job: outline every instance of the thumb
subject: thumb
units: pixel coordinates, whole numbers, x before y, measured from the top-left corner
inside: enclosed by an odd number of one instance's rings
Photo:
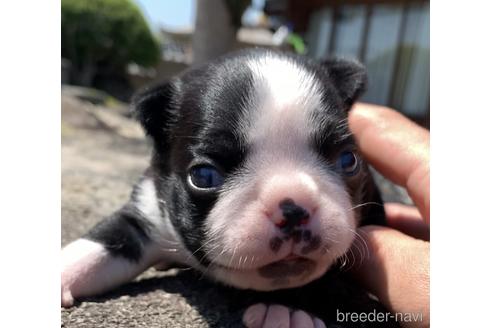
[[[396,230],[384,227],[374,226],[366,226],[358,229],[359,234],[367,245],[369,254],[357,250],[358,242],[354,244],[354,254],[356,263],[351,271],[357,280],[372,293],[390,310],[394,313],[410,313],[416,315],[422,314],[422,321],[418,320],[411,322],[400,322],[405,327],[425,327],[429,325],[429,243],[406,235]]]

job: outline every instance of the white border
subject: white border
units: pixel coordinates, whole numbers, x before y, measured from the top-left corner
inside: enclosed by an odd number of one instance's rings
[[[60,239],[60,52],[60,1],[9,1],[0,3],[0,39],[2,43],[0,53],[0,87],[1,107],[0,130],[1,168],[0,172],[2,212],[1,217],[2,268],[1,272],[2,290],[2,314],[0,318],[1,327],[55,327],[60,325],[60,272],[59,261]]]
[[[432,207],[431,308],[432,324],[436,327],[458,326],[474,327],[489,322],[492,273],[490,265],[492,211],[490,207],[492,162],[491,158],[492,104],[492,53],[490,39],[492,28],[490,9],[485,1],[431,1],[431,51]],[[60,324],[59,295],[60,204],[60,3],[56,1],[9,1],[0,5],[0,40],[2,40],[0,85],[2,105],[0,148],[2,152],[0,179],[2,186],[2,263],[1,280],[7,288],[2,288],[3,307],[0,326],[54,326]]]
[[[431,1],[431,194],[431,317],[433,327],[479,327],[490,322],[492,286],[491,252],[492,248],[492,212],[491,205],[492,163],[491,159],[492,103],[492,54],[490,38],[492,29],[491,9],[487,1]]]

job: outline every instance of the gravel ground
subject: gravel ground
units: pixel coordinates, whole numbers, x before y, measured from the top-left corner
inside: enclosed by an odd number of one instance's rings
[[[78,100],[66,88],[62,94],[62,246],[79,237],[98,221],[119,208],[127,200],[133,184],[146,167],[150,156],[150,148],[137,124],[128,118],[126,108],[107,108]],[[102,296],[83,300],[70,309],[61,309],[62,327],[236,327],[240,325],[240,319],[243,308],[235,291],[210,282],[191,270],[171,270],[163,273],[152,269],[139,276],[136,280]],[[395,200],[407,199],[400,189],[383,182],[386,199]]]

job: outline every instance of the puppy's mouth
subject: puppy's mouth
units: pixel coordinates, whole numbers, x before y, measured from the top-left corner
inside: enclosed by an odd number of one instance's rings
[[[282,259],[276,262],[280,262],[287,261],[287,262],[294,261],[302,259],[307,259],[303,257],[292,253]]]
[[[293,254],[290,254],[282,259],[263,266],[258,269],[258,272],[262,277],[271,279],[274,278],[296,276],[303,276],[311,274],[314,270],[316,266],[316,262],[310,259]]]
[[[282,277],[304,276],[312,273],[316,267],[316,261],[311,259],[294,254],[289,254],[283,258],[257,268],[238,268],[226,266],[215,263],[216,266],[231,271],[256,271],[263,277],[269,279],[274,279]]]

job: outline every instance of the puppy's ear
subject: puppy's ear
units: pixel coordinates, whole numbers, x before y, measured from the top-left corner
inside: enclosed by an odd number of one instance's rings
[[[170,81],[161,82],[145,88],[137,93],[132,100],[132,108],[133,114],[141,124],[146,132],[153,140],[156,146],[167,146],[170,131],[172,124],[176,121],[178,113],[179,87],[179,81],[172,80]]]
[[[333,58],[322,61],[322,66],[328,71],[329,77],[339,93],[345,105],[349,108],[366,89],[367,81],[367,73],[365,67],[359,62],[355,60],[337,58]]]

